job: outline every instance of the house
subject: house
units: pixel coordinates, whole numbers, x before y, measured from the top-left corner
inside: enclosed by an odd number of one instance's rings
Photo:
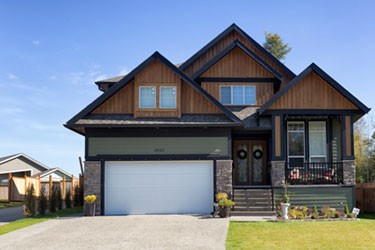
[[[17,177],[32,176],[41,172],[48,170],[49,168],[45,165],[22,153],[11,155],[3,157],[0,157],[0,199],[8,199],[9,192],[8,185],[9,180],[12,176]]]
[[[85,137],[85,161],[84,184],[85,195],[94,194],[98,196],[97,205],[100,214],[212,213],[215,193],[222,192],[228,193],[236,202],[233,213],[237,215],[272,213],[282,191],[284,181],[291,183],[292,204],[340,207],[342,202],[352,207],[354,203],[355,171],[353,147],[353,123],[371,110],[314,63],[297,75],[269,53],[234,23],[183,63],[177,67],[157,51],[128,74],[96,82],[102,94],[64,125]]]

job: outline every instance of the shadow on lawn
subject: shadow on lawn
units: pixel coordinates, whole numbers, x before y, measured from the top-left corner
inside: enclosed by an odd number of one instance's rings
[[[366,213],[362,214],[359,214],[358,218],[365,219],[375,220],[375,213]]]

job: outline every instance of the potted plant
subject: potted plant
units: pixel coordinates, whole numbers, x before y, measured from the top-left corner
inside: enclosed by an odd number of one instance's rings
[[[84,197],[85,203],[85,208],[84,212],[85,216],[95,216],[95,206],[96,196],[94,195],[88,195]]]
[[[282,209],[283,219],[288,220],[288,209],[290,206],[290,199],[289,195],[288,190],[289,183],[288,182],[284,182],[283,185],[284,189],[284,193],[283,193],[280,205]]]
[[[235,204],[232,200],[228,199],[228,195],[225,193],[218,193],[216,196],[220,210],[220,216],[221,218],[225,218],[230,217],[230,213],[231,209],[234,205]]]

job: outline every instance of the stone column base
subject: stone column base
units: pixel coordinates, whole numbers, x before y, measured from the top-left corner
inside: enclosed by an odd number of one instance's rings
[[[343,179],[344,185],[356,185],[356,178],[355,165],[355,161],[353,160],[343,160]]]
[[[232,160],[217,160],[216,163],[216,184],[215,182],[216,188],[216,193],[221,193],[219,192],[227,193],[229,197],[232,197],[232,169]]]
[[[271,161],[271,185],[274,187],[282,187],[285,180],[285,161]]]
[[[84,196],[89,195],[95,195],[96,197],[96,215],[100,215],[101,213],[101,162],[99,161],[87,161],[83,164],[85,165],[84,176]]]

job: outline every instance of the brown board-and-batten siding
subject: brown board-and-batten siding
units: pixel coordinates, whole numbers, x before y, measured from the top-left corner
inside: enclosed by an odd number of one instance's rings
[[[297,84],[290,89],[274,103],[268,108],[271,110],[300,109],[304,109],[308,110],[312,109],[343,110],[357,110],[358,108],[351,102],[330,85],[327,82],[314,72],[311,72],[305,77]]]
[[[184,70],[187,75],[191,76],[200,69],[211,60],[219,53],[232,44],[235,40],[239,40],[242,43],[258,56],[275,70],[282,75],[281,87],[285,86],[292,78],[292,77],[282,70],[280,66],[279,66],[271,59],[262,52],[236,31],[233,31],[219,41],[214,45],[206,52],[201,55],[188,67]]]
[[[257,78],[272,78],[275,76],[267,70],[255,60],[239,48],[235,48],[215,64],[204,72],[200,77],[239,77],[248,78],[252,77]]]

